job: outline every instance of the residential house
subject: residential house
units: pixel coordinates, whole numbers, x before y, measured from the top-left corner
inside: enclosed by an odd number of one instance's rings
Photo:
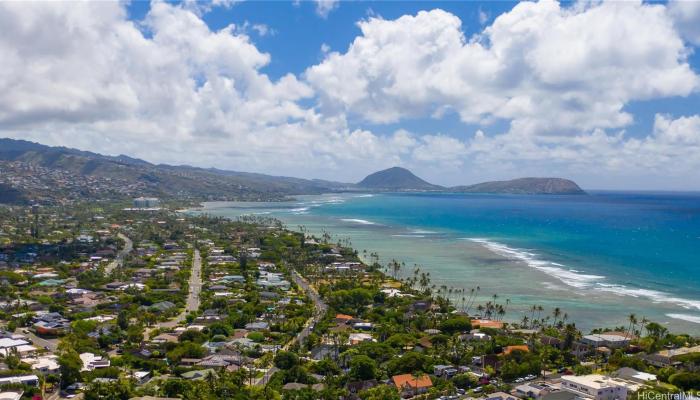
[[[80,371],[90,371],[101,368],[105,368],[110,366],[110,360],[101,356],[92,353],[86,352],[79,355],[84,367]]]
[[[392,376],[392,381],[399,392],[401,393],[402,397],[410,397],[426,393],[432,386],[432,382],[429,376],[425,374],[420,375],[406,374]]]
[[[551,388],[533,383],[527,383],[515,387],[512,393],[521,398],[528,399],[532,399],[539,400],[541,399],[552,391]]]
[[[459,371],[457,368],[451,365],[436,365],[433,367],[434,375],[436,376],[446,378],[450,378],[457,374]]]
[[[582,343],[598,348],[599,347],[607,347],[611,349],[614,349],[627,347],[632,339],[631,335],[619,332],[607,332],[605,333],[585,335],[581,340]]]
[[[60,313],[54,312],[47,313],[39,314],[33,317],[33,326],[37,334],[44,335],[60,335],[70,330],[70,321],[64,318]]]
[[[617,378],[634,382],[644,384],[655,384],[657,381],[657,376],[653,374],[638,371],[632,368],[625,367],[617,370],[613,375]]]
[[[259,322],[252,322],[245,325],[245,329],[251,331],[258,331],[269,330],[269,325],[267,322],[261,321],[257,321]]]
[[[518,398],[508,393],[502,392],[495,392],[490,394],[486,395],[486,400],[519,400]]]

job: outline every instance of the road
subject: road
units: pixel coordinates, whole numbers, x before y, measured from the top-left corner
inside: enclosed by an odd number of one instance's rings
[[[327,311],[328,307],[322,300],[314,288],[310,286],[308,282],[303,277],[293,270],[291,274],[293,281],[303,289],[314,304],[314,314],[306,323],[301,331],[291,340],[283,346],[282,350],[287,350],[296,343],[302,344],[312,331],[314,326],[321,320]],[[255,381],[255,385],[266,384],[278,369],[273,366],[267,370],[263,376]]]
[[[131,252],[133,248],[133,242],[126,236],[121,233],[118,233],[118,237],[122,239],[125,243],[125,246],[117,254],[116,258],[105,267],[105,275],[110,275],[114,269],[118,266],[122,265],[125,256]]]
[[[200,296],[202,284],[202,267],[201,256],[199,250],[194,249],[193,264],[191,272],[191,276],[189,282],[189,291],[185,311],[180,315],[183,321],[187,313],[199,310],[200,300]]]
[[[314,315],[297,336],[285,346],[286,348],[297,342],[301,345],[311,332],[316,323],[324,316],[328,308],[328,306],[321,300],[320,296],[313,287],[311,287],[307,281],[294,270],[291,275],[295,283],[304,289],[315,305],[314,311]]]
[[[175,317],[166,321],[160,322],[145,330],[144,334],[148,337],[153,330],[161,328],[166,329],[170,329],[175,327],[185,320],[188,313],[198,310],[200,305],[200,296],[202,285],[202,265],[201,256],[199,250],[195,248],[193,259],[190,278],[189,281],[189,290],[185,308],[182,312]]]

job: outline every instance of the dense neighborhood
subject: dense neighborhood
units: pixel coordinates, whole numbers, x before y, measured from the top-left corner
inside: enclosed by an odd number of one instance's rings
[[[408,398],[453,399],[621,400],[646,394],[700,391],[700,340],[630,314],[629,325],[580,332],[563,310],[533,306],[531,314],[515,322],[508,313],[509,300],[481,293],[431,284],[430,273],[394,262],[381,266],[376,254],[360,255],[346,240],[287,230],[276,219],[248,218],[236,221],[182,212],[153,198],[137,198],[131,203],[96,202],[87,205],[0,206],[0,399],[47,399],[70,398],[101,399],[391,399]]]

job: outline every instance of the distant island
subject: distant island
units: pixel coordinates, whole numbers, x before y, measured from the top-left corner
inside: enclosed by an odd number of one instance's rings
[[[154,164],[125,155],[109,156],[63,147],[53,147],[27,141],[0,138],[0,203],[13,204],[27,204],[32,202],[51,203],[75,200],[129,198],[141,196],[153,196],[194,202],[219,200],[280,201],[295,195],[350,191],[379,192],[423,191],[475,193],[538,194],[585,194],[577,184],[569,180],[558,178],[524,178],[507,181],[488,182],[467,186],[445,187],[430,183],[418,177],[406,168],[394,167],[372,173],[356,184],[314,179],[307,179],[179,165]]]
[[[568,179],[556,178],[531,178],[522,178],[505,181],[495,181],[487,182],[466,186],[459,186],[451,188],[451,191],[463,193],[482,193],[505,194],[556,194],[577,195],[586,193],[576,183]]]

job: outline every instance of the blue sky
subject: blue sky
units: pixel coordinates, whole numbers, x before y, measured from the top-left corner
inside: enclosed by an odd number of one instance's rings
[[[151,161],[347,181],[357,180],[377,169],[400,164],[437,183],[449,185],[522,176],[561,176],[573,178],[587,188],[660,189],[700,189],[700,53],[700,2],[515,2],[323,1],[279,2],[218,0],[214,3],[146,2],[82,4],[69,8],[66,2],[40,8],[3,3],[0,17],[7,34],[0,41],[0,56],[6,61],[0,83],[15,88],[0,96],[0,135],[113,154],[124,153]]]

